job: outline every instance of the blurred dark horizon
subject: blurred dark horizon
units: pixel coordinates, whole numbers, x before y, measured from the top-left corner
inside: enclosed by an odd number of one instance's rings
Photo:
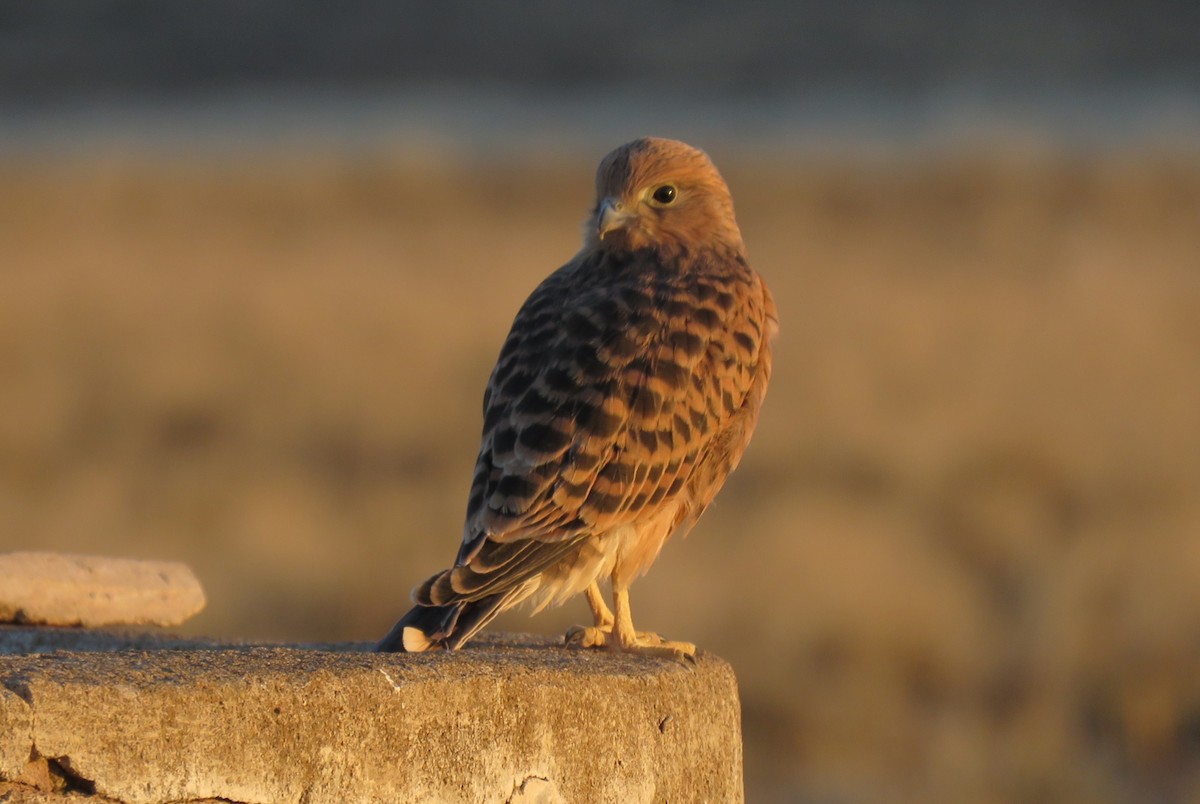
[[[0,149],[67,148],[117,142],[136,145],[282,142],[341,147],[424,140],[478,148],[571,148],[594,150],[633,133],[681,134],[716,145],[820,149],[880,145],[929,147],[997,140],[1065,147],[1164,146],[1191,150],[1200,139],[1200,4],[1160,0],[1143,4],[1020,1],[1003,4],[934,0],[900,5],[877,0],[843,4],[764,2],[732,12],[724,3],[489,4],[458,1],[436,4],[366,0],[337,4],[221,0],[203,5],[56,0],[0,8]]]

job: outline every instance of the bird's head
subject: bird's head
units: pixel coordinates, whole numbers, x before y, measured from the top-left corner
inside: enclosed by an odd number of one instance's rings
[[[630,251],[651,248],[668,253],[678,253],[699,248],[707,244],[741,249],[741,236],[734,217],[732,201],[727,186],[706,154],[702,151],[679,141],[656,138],[641,138],[617,148],[601,161],[596,176],[597,199],[586,229],[587,246],[601,250]]]

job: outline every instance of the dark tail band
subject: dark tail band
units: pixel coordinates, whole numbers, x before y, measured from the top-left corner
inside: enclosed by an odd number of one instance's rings
[[[376,650],[382,652],[420,652],[433,648],[458,649],[504,609],[512,596],[510,592],[490,596],[476,601],[462,601],[442,606],[415,606],[396,623],[391,630],[379,643]]]

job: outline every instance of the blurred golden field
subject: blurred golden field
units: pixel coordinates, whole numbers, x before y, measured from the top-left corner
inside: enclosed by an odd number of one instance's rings
[[[757,437],[741,467],[691,538],[671,545],[632,593],[638,624],[717,652],[734,663],[743,689],[748,793],[753,801],[1163,801],[1200,799],[1200,159],[1147,154],[1066,157],[1043,151],[828,160],[719,153],[753,261],[774,289],[782,317],[775,377]],[[117,154],[0,161],[0,549],[36,548],[186,560],[200,574],[211,604],[186,630],[220,636],[306,640],[375,640],[406,607],[408,589],[453,559],[477,444],[482,388],[511,318],[529,290],[577,249],[595,160],[398,154],[169,157]],[[578,601],[535,619],[507,614],[500,628],[556,632],[587,614]]]

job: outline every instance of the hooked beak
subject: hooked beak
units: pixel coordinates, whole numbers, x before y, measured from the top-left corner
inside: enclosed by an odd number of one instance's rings
[[[600,206],[597,217],[597,234],[602,241],[605,236],[615,230],[623,228],[629,224],[634,215],[625,209],[621,202],[611,197],[604,199]]]

